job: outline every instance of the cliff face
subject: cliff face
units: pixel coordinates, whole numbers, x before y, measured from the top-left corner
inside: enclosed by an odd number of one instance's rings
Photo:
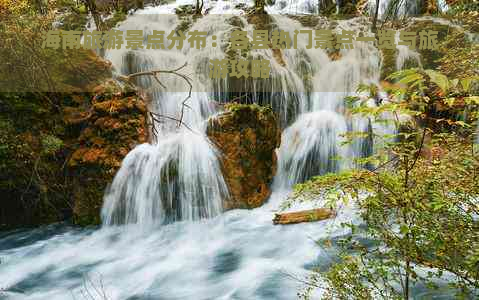
[[[68,219],[72,216],[71,202],[72,180],[68,161],[77,147],[80,127],[71,128],[64,121],[64,108],[70,107],[77,109],[81,107],[85,110],[90,106],[92,97],[91,88],[111,77],[111,65],[97,56],[91,51],[79,51],[70,57],[69,64],[65,64],[61,54],[53,54],[48,58],[52,63],[48,77],[34,69],[28,72],[40,77],[37,81],[23,75],[21,70],[4,70],[3,78],[7,77],[7,81],[2,81],[0,100],[0,193],[0,230],[9,228],[31,226],[56,222]],[[57,89],[46,89],[51,82],[56,83]],[[79,119],[85,116],[78,115]]]
[[[275,150],[280,144],[280,131],[275,116],[270,108],[255,105],[233,104],[228,104],[224,113],[212,118],[208,122],[207,134],[210,139],[219,149],[222,155],[221,162],[224,177],[229,189],[230,197],[225,203],[225,209],[244,208],[253,208],[262,205],[270,195],[271,191],[269,186],[275,174],[277,166],[277,160]]]
[[[111,80],[95,88],[94,92],[69,94],[0,94],[0,195],[0,228],[12,228],[51,223],[73,218],[76,224],[97,224],[101,221],[99,213],[102,205],[103,193],[119,167],[123,158],[136,144],[145,142],[147,138],[146,121],[146,108],[142,99],[135,90],[120,87]]]
[[[67,109],[66,122],[74,126],[81,124],[82,129],[77,142],[77,146],[68,163],[73,175],[73,185],[72,196],[74,221],[78,224],[100,224],[100,212],[102,204],[104,190],[111,181],[121,164],[122,160],[133,147],[140,143],[144,143],[147,139],[146,120],[146,107],[141,97],[133,90],[121,87],[113,81],[109,81],[96,88],[90,108],[86,111],[79,111],[75,109]]]

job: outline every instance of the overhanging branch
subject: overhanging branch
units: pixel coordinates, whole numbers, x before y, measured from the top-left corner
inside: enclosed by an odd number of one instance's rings
[[[187,103],[190,98],[191,98],[193,86],[189,77],[179,72],[181,70],[187,66],[186,61],[182,66],[169,70],[159,70],[143,71],[127,75],[128,76],[120,76],[119,79],[130,84],[135,85],[133,78],[144,76],[152,76],[159,85],[166,90],[167,88],[161,81],[158,74],[173,74],[183,79],[187,84],[189,88],[188,94],[185,98],[181,103],[180,116],[177,118],[156,113],[150,111],[149,114],[152,120],[152,130],[154,135],[157,136],[157,130],[154,123],[161,123],[164,121],[162,119],[172,120],[177,122],[177,128],[183,126],[188,129],[192,131],[191,127],[186,124],[183,120],[184,116],[185,108],[191,108]]]

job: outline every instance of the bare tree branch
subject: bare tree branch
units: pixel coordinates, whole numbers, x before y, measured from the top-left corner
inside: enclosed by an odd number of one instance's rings
[[[278,271],[287,277],[294,280],[307,286],[310,286],[316,288],[321,288],[321,286],[309,281],[305,279],[303,279],[296,275],[290,273],[283,270],[280,270]]]
[[[135,73],[125,76],[120,76],[119,79],[128,83],[133,84],[133,78],[141,76],[152,76],[159,85],[166,90],[166,86],[162,83],[159,77],[159,74],[173,74],[185,80],[189,88],[188,93],[186,97],[181,103],[180,117],[176,118],[152,112],[149,112],[152,122],[152,131],[156,138],[158,133],[154,123],[163,123],[162,119],[172,120],[177,122],[177,128],[183,126],[193,132],[195,131],[183,121],[184,116],[185,112],[185,108],[192,109],[187,103],[190,98],[191,98],[193,86],[191,82],[191,78],[186,75],[178,72],[187,66],[186,61],[182,66],[169,70],[158,70],[144,71]]]

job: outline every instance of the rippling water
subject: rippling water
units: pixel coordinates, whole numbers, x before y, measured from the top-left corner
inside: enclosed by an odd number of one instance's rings
[[[96,289],[103,290],[109,299],[294,299],[301,285],[289,275],[302,277],[315,265],[328,265],[333,257],[334,249],[325,250],[317,247],[313,240],[328,236],[336,236],[346,233],[339,225],[341,221],[352,219],[354,210],[350,208],[343,208],[336,219],[319,222],[284,226],[272,225],[272,216],[287,192],[277,192],[264,207],[251,210],[233,210],[211,219],[192,222],[179,222],[146,230],[139,227],[107,227],[100,229],[80,229],[60,224],[48,226],[32,230],[16,231],[4,234],[0,238],[0,286],[7,290],[1,296],[7,299],[89,299],[88,292],[98,299],[104,299],[97,295]],[[305,204],[291,209],[304,209]]]

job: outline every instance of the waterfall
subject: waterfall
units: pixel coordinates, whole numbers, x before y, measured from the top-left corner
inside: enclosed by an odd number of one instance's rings
[[[344,163],[339,157],[346,158],[348,155],[348,147],[341,146],[342,139],[339,135],[347,132],[347,126],[345,118],[333,111],[325,110],[321,110],[302,115],[301,118],[283,132],[282,141],[287,140],[280,147],[279,158],[279,169],[277,180],[285,185],[290,186],[298,182],[302,182],[315,175],[323,174],[328,171],[332,172],[340,170],[344,168]]]
[[[297,1],[287,0],[275,0],[269,10],[271,12],[277,14],[291,14],[295,15],[308,14],[316,14],[321,13],[320,5],[326,1],[322,0],[301,0]],[[390,13],[396,16],[416,15],[420,14],[421,5],[424,5],[425,0],[379,0],[379,7],[378,16],[383,17]],[[376,0],[367,0],[365,4],[369,15],[373,16],[375,12]],[[437,0],[437,6],[440,12],[446,12],[449,8],[445,0]],[[338,11],[342,1],[341,0],[331,1],[336,3],[336,12]],[[353,1],[354,4],[359,1]]]
[[[378,14],[381,18],[387,15],[387,14],[391,14],[395,16],[406,16],[417,15],[421,14],[421,7],[427,4],[426,0],[380,0],[379,5],[379,9]],[[435,0],[439,11],[443,13],[446,12],[449,8],[445,0]],[[374,15],[376,3],[376,0],[369,0],[368,3],[369,11],[370,15]]]
[[[270,79],[247,81],[241,88],[251,96],[247,101],[272,106],[282,128],[282,142],[278,151],[278,168],[270,198],[263,206],[250,210],[236,209],[223,212],[222,202],[229,194],[221,171],[218,152],[205,135],[206,119],[218,113],[216,102],[227,102],[234,85],[230,80],[211,80],[208,76],[209,58],[225,58],[227,40],[232,30],[239,28],[246,31],[251,40],[253,27],[238,4],[251,5],[251,1],[232,1],[205,1],[204,11],[209,12],[188,25],[188,30],[207,31],[207,40],[205,49],[191,49],[187,41],[181,50],[126,50],[107,50],[105,56],[113,65],[117,75],[156,69],[175,69],[189,62],[180,72],[190,77],[194,89],[183,119],[190,129],[169,120],[157,125],[158,136],[147,144],[139,145],[128,154],[105,195],[102,216],[104,225],[101,229],[71,227],[62,223],[29,230],[20,230],[0,236],[0,294],[10,299],[39,299],[62,300],[67,298],[84,299],[90,291],[95,296],[100,290],[109,299],[229,299],[288,300],[297,298],[297,292],[305,286],[285,274],[306,278],[314,267],[329,267],[337,255],[337,242],[351,231],[341,223],[362,224],[354,201],[338,208],[335,219],[289,226],[272,225],[272,216],[289,196],[293,185],[316,175],[358,167],[352,160],[370,154],[382,144],[372,137],[344,145],[342,133],[360,131],[381,135],[395,132],[393,126],[352,115],[344,97],[357,95],[371,107],[387,101],[387,95],[380,88],[381,52],[371,43],[354,41],[354,49],[335,51],[305,48],[308,42],[306,35],[298,35],[298,49],[287,49],[275,54],[270,49],[248,50],[248,59],[263,58],[271,61]],[[159,74],[166,90],[149,77],[138,77],[137,83],[146,96],[148,108],[155,113],[176,118],[181,114],[181,103],[188,94],[188,86],[184,80],[172,74]],[[281,29],[293,34],[294,30],[333,28],[336,33],[346,30],[367,32],[371,22],[366,18],[329,21],[321,16],[313,29],[287,16],[275,14],[285,2],[284,12],[296,10],[295,5],[305,12],[313,13],[318,1],[301,0],[297,2],[276,0],[274,5],[267,7],[273,29]],[[184,19],[174,14],[179,5],[195,3],[188,0],[138,10],[118,26],[120,30],[142,29],[146,35],[154,30],[170,31],[185,24]],[[406,68],[411,63],[417,63],[417,53],[404,46],[398,46],[397,69]],[[289,210],[301,210],[324,206],[326,200],[320,197],[312,201],[294,202]],[[366,93],[356,94],[359,83],[378,85],[377,97],[371,98]],[[330,240],[332,245],[318,250],[317,240]],[[212,35],[218,36],[219,47],[212,47]],[[115,226],[127,223],[139,226]],[[433,22],[449,22],[433,18]]]
[[[396,66],[396,70],[400,70],[413,67],[417,67],[422,68],[421,58],[420,54],[416,51],[415,50],[411,50],[408,46],[404,45],[396,45],[397,49]],[[395,39],[398,41],[399,40],[400,31],[398,31],[397,30]]]
[[[105,196],[102,217],[105,225],[132,223],[146,226],[180,220],[195,220],[214,216],[222,212],[222,201],[229,194],[220,169],[219,156],[215,148],[205,135],[206,126],[204,121],[216,111],[210,100],[211,94],[204,92],[212,88],[213,83],[208,77],[208,63],[210,58],[223,58],[222,50],[213,48],[209,39],[206,49],[199,50],[191,49],[186,41],[182,51],[163,49],[147,49],[129,50],[125,48],[106,51],[106,56],[118,72],[125,74],[149,70],[168,70],[177,68],[187,62],[187,67],[181,70],[184,74],[190,74],[193,91],[184,111],[183,121],[188,127],[178,127],[177,122],[166,119],[164,124],[155,124],[159,136],[149,144],[143,144],[133,149],[124,160]],[[188,95],[188,85],[186,81],[172,74],[162,75],[162,83],[167,86],[166,90],[149,77],[140,77],[138,83],[146,92],[150,102],[149,109],[157,114],[173,118],[180,118],[182,108],[181,103]],[[122,30],[142,29],[145,36],[154,30],[164,30],[167,34],[180,25],[176,15],[172,15],[176,6],[172,4],[158,7],[147,8],[132,16],[118,28]],[[219,36],[231,26],[224,22],[225,16],[215,15],[196,22],[191,30],[207,31],[210,39],[213,33]]]
[[[368,155],[373,150],[369,139],[358,140],[348,145],[342,145],[344,141],[340,136],[350,131],[368,132],[372,129],[384,132],[392,132],[396,129],[380,124],[370,124],[369,120],[348,114],[345,102],[345,97],[355,95],[357,87],[362,83],[379,85],[381,60],[380,51],[371,43],[354,41],[354,49],[341,49],[337,60],[332,60],[324,49],[306,49],[307,39],[299,39],[298,44],[298,50],[286,50],[285,54],[287,65],[294,65],[298,62],[290,55],[290,51],[300,51],[310,60],[313,67],[309,70],[311,74],[311,82],[305,85],[310,87],[306,98],[307,104],[304,113],[298,114],[294,123],[283,132],[281,146],[279,150],[279,160],[278,173],[275,180],[275,186],[286,188],[303,181],[315,175],[338,171],[355,166],[353,159]],[[339,21],[334,31],[339,34],[343,30],[350,30],[368,32],[368,24],[361,18]],[[301,30],[300,25],[284,16],[274,15],[275,23],[291,30]],[[376,105],[374,101],[368,101],[369,105]],[[328,26],[327,23],[320,26]]]
[[[189,63],[182,71],[190,76],[193,89],[183,120],[189,128],[178,128],[176,122],[157,123],[158,137],[149,144],[139,145],[127,155],[105,196],[102,217],[105,225],[129,223],[147,225],[182,220],[195,220],[214,216],[222,212],[222,201],[229,194],[221,172],[218,152],[205,135],[205,121],[217,111],[211,100],[227,102],[232,89],[239,88],[229,79],[209,79],[209,59],[225,59],[227,50],[224,45],[212,47],[212,36],[216,35],[224,43],[234,30],[240,29],[246,31],[251,41],[254,27],[237,7],[237,3],[218,1],[210,8],[206,2],[208,13],[190,24],[189,31],[197,30],[207,32],[206,47],[201,49],[192,49],[186,40],[182,50],[172,49],[107,50],[106,56],[120,74],[129,74],[142,71],[159,69],[168,70]],[[249,49],[249,59],[268,59],[271,64],[270,79],[244,81],[244,85],[239,87],[251,95],[250,102],[271,105],[278,115],[281,127],[285,129],[279,151],[278,173],[275,179],[275,187],[288,188],[315,175],[336,171],[355,166],[351,160],[369,154],[372,148],[371,141],[367,139],[343,146],[341,135],[349,131],[367,132],[383,125],[370,123],[367,119],[350,116],[347,111],[344,98],[356,94],[356,89],[360,83],[379,84],[381,58],[378,49],[371,43],[354,41],[354,49],[341,49],[337,55],[340,59],[331,59],[327,50],[308,48],[308,37],[300,34],[297,43],[297,49],[284,49],[279,54],[267,49]],[[181,103],[188,93],[186,82],[172,74],[160,75],[166,90],[149,77],[140,77],[137,82],[148,95],[150,111],[166,116],[177,117],[181,114]],[[119,26],[120,30],[142,29],[145,36],[154,30],[163,30],[167,33],[183,24],[174,13],[177,4],[168,4],[163,6],[146,8],[130,17]],[[287,31],[292,35],[294,31],[309,29],[287,16],[270,14],[277,9],[273,6],[268,8],[272,28]],[[363,17],[347,20],[337,21],[336,33],[346,30],[367,32],[369,24]],[[322,19],[321,28],[330,26],[329,22]],[[402,58],[412,55],[408,52]],[[376,101],[369,101],[372,106]],[[231,22],[232,15],[236,21]]]
[[[441,12],[443,12],[443,13],[448,11],[449,7],[446,0],[437,0],[438,7]]]
[[[276,13],[287,14],[316,14],[319,12],[318,1],[306,0],[295,1],[289,0],[275,0],[273,6],[269,7],[269,11]]]
[[[133,223],[145,225],[152,225],[159,222],[163,223],[180,220],[194,220],[213,216],[222,212],[222,201],[227,195],[228,191],[222,178],[219,164],[217,160],[217,154],[204,136],[193,133],[183,131],[172,135],[160,137],[157,143],[153,145],[145,144],[139,146],[129,153],[124,160],[121,168],[118,172],[112,185],[106,195],[102,215],[105,224],[116,224]]]
[[[379,0],[379,7],[378,14],[381,18],[387,16],[387,15],[398,16],[415,15],[419,14],[421,5],[424,0],[411,0],[413,1],[405,0]],[[374,15],[376,6],[376,0],[369,0],[368,4],[369,10],[370,15]]]

